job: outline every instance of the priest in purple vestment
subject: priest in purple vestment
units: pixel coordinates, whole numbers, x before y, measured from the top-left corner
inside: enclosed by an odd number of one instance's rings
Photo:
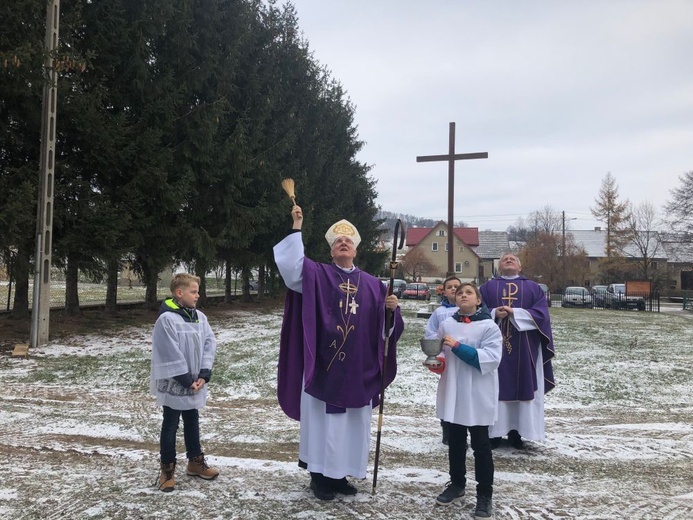
[[[511,445],[519,449],[523,447],[522,438],[533,440],[545,440],[544,394],[555,387],[551,360],[555,356],[548,303],[544,293],[538,284],[520,275],[521,263],[516,255],[507,253],[502,256],[499,263],[499,276],[483,284],[480,288],[483,300],[491,311],[503,334],[503,347],[502,358],[498,371],[500,388],[499,395],[499,418],[489,431],[494,447],[499,445],[502,437],[507,435]]]
[[[365,478],[369,452],[372,408],[378,405],[382,381],[383,356],[386,343],[386,312],[394,313],[388,340],[388,359],[385,381],[389,385],[396,376],[396,343],[404,327],[396,296],[387,294],[387,288],[379,279],[357,268],[354,263],[360,239],[357,229],[346,220],[341,220],[330,227],[325,235],[333,262],[329,264],[316,262],[305,257],[301,231],[303,216],[301,208],[295,205],[292,209],[293,228],[291,233],[274,247],[275,262],[288,289],[281,332],[277,388],[279,402],[286,415],[300,422],[299,451],[299,465],[309,470],[311,477],[310,486],[315,496],[322,500],[331,500],[338,494],[354,495],[358,490],[345,477]]]

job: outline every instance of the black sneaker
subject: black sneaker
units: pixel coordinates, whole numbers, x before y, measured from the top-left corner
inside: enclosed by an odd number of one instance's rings
[[[337,493],[345,495],[356,495],[358,491],[355,486],[348,482],[345,476],[344,478],[340,479],[330,479],[329,481],[330,487],[333,493]]]
[[[312,490],[315,497],[321,500],[328,501],[335,499],[335,494],[333,491],[325,489],[324,487],[316,483],[315,479],[311,479],[310,485],[310,489]]]
[[[490,439],[490,444],[492,449],[494,449],[498,448],[501,444],[502,438],[500,437],[495,437]]]
[[[520,435],[516,430],[511,430],[508,434],[508,438],[509,442],[513,448],[518,449],[524,449],[524,444]]]
[[[456,502],[460,501],[463,497],[465,493],[464,487],[459,486],[450,482],[448,482],[444,491],[437,497],[436,502],[439,505],[448,506]]]
[[[492,518],[493,516],[492,499],[487,497],[477,496],[477,501],[476,508],[474,514],[474,519],[485,519]]]

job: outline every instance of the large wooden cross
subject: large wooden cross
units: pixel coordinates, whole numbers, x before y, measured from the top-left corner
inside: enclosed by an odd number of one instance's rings
[[[454,228],[453,210],[454,208],[454,169],[456,160],[460,160],[483,159],[488,158],[488,152],[483,152],[460,154],[455,154],[455,122],[449,122],[449,153],[445,155],[417,156],[417,162],[431,162],[448,161],[448,271],[446,276],[451,276],[455,275],[454,268],[453,242]]]

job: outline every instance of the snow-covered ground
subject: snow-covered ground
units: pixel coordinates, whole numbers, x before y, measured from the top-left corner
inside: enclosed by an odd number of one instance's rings
[[[152,487],[157,475],[160,413],[147,393],[151,324],[62,339],[31,352],[28,360],[0,356],[0,378],[3,390],[0,411],[0,514],[5,518],[236,518],[240,519],[305,518],[440,519],[472,517],[473,492],[464,505],[441,509],[433,501],[447,481],[447,451],[440,441],[440,426],[434,415],[436,378],[421,366],[424,357],[418,345],[426,320],[415,316],[421,303],[404,301],[406,331],[399,345],[399,376],[387,392],[377,491],[373,496],[371,479],[357,483],[360,494],[323,503],[311,497],[307,474],[296,466],[298,424],[282,415],[275,398],[277,343],[282,309],[216,309],[209,314],[219,342],[209,405],[201,412],[202,443],[210,461],[223,471],[218,479],[208,482],[184,476],[182,431],[179,435],[179,463],[176,491],[164,494]],[[678,311],[655,314],[631,311],[552,309],[557,355],[554,365],[558,387],[547,396],[547,440],[520,451],[504,446],[494,451],[496,474],[494,502],[497,519],[693,518],[693,314]],[[374,412],[372,443],[375,447],[376,416]],[[474,467],[470,451],[468,468]]]

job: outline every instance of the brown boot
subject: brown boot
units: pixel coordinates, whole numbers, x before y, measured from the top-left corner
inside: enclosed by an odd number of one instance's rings
[[[161,491],[166,492],[170,492],[174,490],[175,483],[174,476],[176,461],[168,464],[161,464],[161,468],[159,477],[158,482],[158,486]]]
[[[219,470],[208,465],[203,454],[201,454],[187,461],[188,463],[186,473],[190,476],[198,476],[209,481],[215,478],[219,475]]]

